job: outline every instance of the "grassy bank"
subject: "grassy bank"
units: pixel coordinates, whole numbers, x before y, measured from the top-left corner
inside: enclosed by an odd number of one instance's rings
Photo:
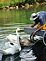
[[[14,7],[17,3],[18,4],[26,1],[24,0],[0,0],[0,7],[11,6],[13,5]]]
[[[0,9],[1,7],[12,6],[16,6],[18,4],[25,4],[26,3],[33,4],[40,3],[38,4],[45,2],[46,4],[46,1],[44,0],[0,0]]]

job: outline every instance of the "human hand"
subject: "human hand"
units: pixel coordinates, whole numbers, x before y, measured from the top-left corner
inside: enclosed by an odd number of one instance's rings
[[[33,39],[35,35],[36,31],[31,34],[31,39]]]

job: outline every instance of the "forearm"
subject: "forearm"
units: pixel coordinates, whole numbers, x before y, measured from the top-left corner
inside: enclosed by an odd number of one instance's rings
[[[43,26],[41,26],[41,27],[37,29],[37,30],[33,32],[33,36],[34,36],[36,32],[40,30]]]
[[[43,26],[40,26],[35,32],[39,31]]]

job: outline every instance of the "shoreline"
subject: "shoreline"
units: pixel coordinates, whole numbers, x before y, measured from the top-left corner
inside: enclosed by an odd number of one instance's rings
[[[33,7],[34,6],[39,6],[46,5],[46,2],[42,3],[35,2],[37,3],[35,4],[31,4],[27,3],[23,4],[18,4],[17,6],[17,4],[14,6],[7,6],[3,7],[5,6],[1,7],[0,6],[0,10],[9,10],[18,9],[16,10],[21,9],[29,9]]]

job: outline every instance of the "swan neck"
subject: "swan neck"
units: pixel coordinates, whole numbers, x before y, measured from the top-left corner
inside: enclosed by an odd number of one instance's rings
[[[19,35],[18,31],[16,29],[16,34]]]

